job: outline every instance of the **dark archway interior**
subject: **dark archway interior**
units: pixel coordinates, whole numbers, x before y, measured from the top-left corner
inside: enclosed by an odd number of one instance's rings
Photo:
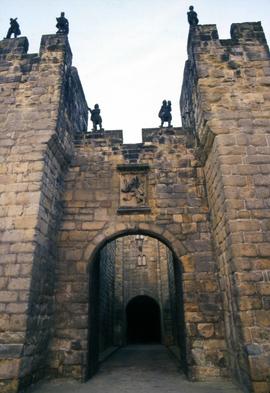
[[[160,308],[157,302],[153,299],[147,296],[137,296],[131,300],[128,304],[126,308],[127,328],[127,341],[129,344],[150,343],[161,343],[161,329],[160,312]]]

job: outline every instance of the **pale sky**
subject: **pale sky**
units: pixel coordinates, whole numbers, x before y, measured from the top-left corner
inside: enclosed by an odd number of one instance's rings
[[[230,38],[230,23],[241,22],[261,21],[268,41],[270,42],[270,0],[249,1],[245,0],[198,0],[194,1],[178,0],[44,0],[0,0],[0,38],[5,36],[9,26],[9,18],[17,17],[23,36],[27,36],[30,44],[29,53],[39,52],[41,35],[55,33],[56,18],[63,10],[70,23],[69,39],[73,55],[73,64],[78,70],[88,104],[92,108],[96,102],[100,105],[104,129],[123,129],[125,143],[141,142],[141,128],[159,127],[160,121],[157,115],[163,99],[172,100],[173,126],[181,126],[179,102],[184,64],[186,59],[186,45],[189,27],[186,14],[190,5],[194,5],[201,24],[217,24],[220,38]],[[89,120],[89,129],[93,126]]]

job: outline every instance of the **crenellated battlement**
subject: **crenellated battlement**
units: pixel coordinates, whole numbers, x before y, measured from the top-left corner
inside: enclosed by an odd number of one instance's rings
[[[64,52],[68,54],[66,62],[70,64],[72,59],[72,54],[67,36],[63,35],[52,34],[50,35],[43,35],[41,39],[40,49],[39,54],[40,58],[46,52]],[[27,55],[29,47],[29,43],[27,37],[17,37],[19,38],[4,39],[0,41],[0,61],[8,57],[22,55],[20,56]],[[36,54],[29,54],[30,57],[34,55],[35,56],[39,56]]]
[[[202,147],[208,150],[211,145],[215,132],[227,132],[224,121],[236,121],[238,117],[246,118],[248,113],[259,110],[259,103],[265,100],[264,96],[267,92],[270,81],[269,77],[270,73],[269,63],[270,59],[269,50],[262,27],[260,22],[233,24],[231,28],[231,39],[220,41],[216,25],[200,25],[190,30],[188,42],[188,59],[186,63],[180,103],[183,127],[193,127]],[[257,95],[250,96],[250,86],[257,89]],[[211,134],[207,131],[211,128]],[[231,100],[232,91],[234,96]],[[211,126],[214,121],[215,127]]]
[[[69,111],[68,117],[75,123],[70,127],[70,121],[67,122],[66,131],[74,134],[87,131],[88,115],[87,104],[78,74],[76,68],[72,66],[72,54],[67,36],[54,34],[55,35],[42,35],[39,54],[28,54],[28,41],[26,37],[11,39],[5,39],[0,42],[0,82],[5,91],[6,100],[9,100],[9,95],[6,90],[10,88],[10,94],[17,103],[16,108],[17,113],[27,109],[32,111],[35,106],[35,112],[32,119],[35,122],[30,125],[35,130],[36,136],[39,128],[48,130],[43,121],[37,120],[37,107],[39,112],[46,112],[50,111],[50,117],[54,113],[56,118],[58,115],[58,106],[63,98],[68,103]],[[7,113],[14,112],[15,108],[11,107],[7,105]],[[3,121],[6,120],[6,116],[2,115]],[[45,118],[44,114],[38,118]],[[2,105],[5,106],[5,98]],[[12,117],[11,113],[8,117]]]
[[[236,47],[240,48],[241,46],[244,52],[249,46],[263,46],[267,54],[269,54],[267,43],[263,29],[260,22],[248,22],[244,23],[232,23],[230,31],[231,39],[219,39],[218,30],[216,24],[204,25],[200,25],[190,29],[188,40],[188,54],[191,55],[194,50],[197,52],[205,52],[209,46],[218,48],[223,47],[224,49],[229,48]]]
[[[123,145],[123,147],[128,146],[132,149],[133,147],[136,148],[136,146],[145,147],[152,143],[157,144],[181,144],[190,146],[195,144],[194,143],[191,130],[189,129],[184,129],[180,127],[171,127],[163,128],[158,127],[154,128],[146,128],[142,129],[142,143],[123,144],[123,130],[107,130],[95,132],[89,132],[77,134],[74,141],[75,146],[79,146],[92,144],[94,146],[110,146]]]

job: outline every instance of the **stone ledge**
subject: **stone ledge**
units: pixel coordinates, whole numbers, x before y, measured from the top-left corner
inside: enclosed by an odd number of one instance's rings
[[[122,215],[125,214],[144,214],[149,213],[151,212],[151,208],[146,206],[142,207],[121,207],[117,209],[117,213]]]
[[[75,139],[74,141],[75,145],[79,145],[87,143],[91,143],[92,140],[98,140],[96,141],[103,140],[107,140],[111,142],[113,144],[122,144],[123,142],[123,131],[121,130],[102,130],[104,131],[99,131],[93,132],[95,131],[89,131],[82,133],[75,134]]]
[[[150,167],[149,164],[144,164],[131,163],[127,164],[121,164],[117,165],[117,170],[120,172],[145,172],[149,171]]]
[[[176,136],[185,136],[185,132],[182,127],[176,127],[170,126],[172,127],[166,127],[160,128],[162,127],[150,128],[143,128],[142,131],[142,141],[143,143],[148,142],[152,142],[154,139],[163,137]]]

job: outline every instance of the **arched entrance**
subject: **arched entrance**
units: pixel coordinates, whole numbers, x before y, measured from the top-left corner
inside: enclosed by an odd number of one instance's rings
[[[104,360],[103,353],[108,354],[112,348],[119,348],[128,344],[151,344],[157,343],[162,344],[169,348],[178,348],[179,364],[186,372],[186,339],[183,304],[182,287],[182,271],[181,264],[175,253],[168,246],[168,242],[161,240],[159,235],[153,237],[153,233],[139,232],[134,230],[125,232],[101,242],[96,248],[89,270],[90,287],[89,294],[89,325],[87,378],[91,377],[97,371],[99,363]],[[118,253],[124,249],[126,253],[120,257]],[[123,247],[124,239],[129,243]],[[155,247],[150,246],[154,241]]]
[[[160,308],[158,304],[155,300],[148,296],[138,296],[130,300],[126,308],[127,339],[127,344],[150,343],[161,343],[161,321]]]

